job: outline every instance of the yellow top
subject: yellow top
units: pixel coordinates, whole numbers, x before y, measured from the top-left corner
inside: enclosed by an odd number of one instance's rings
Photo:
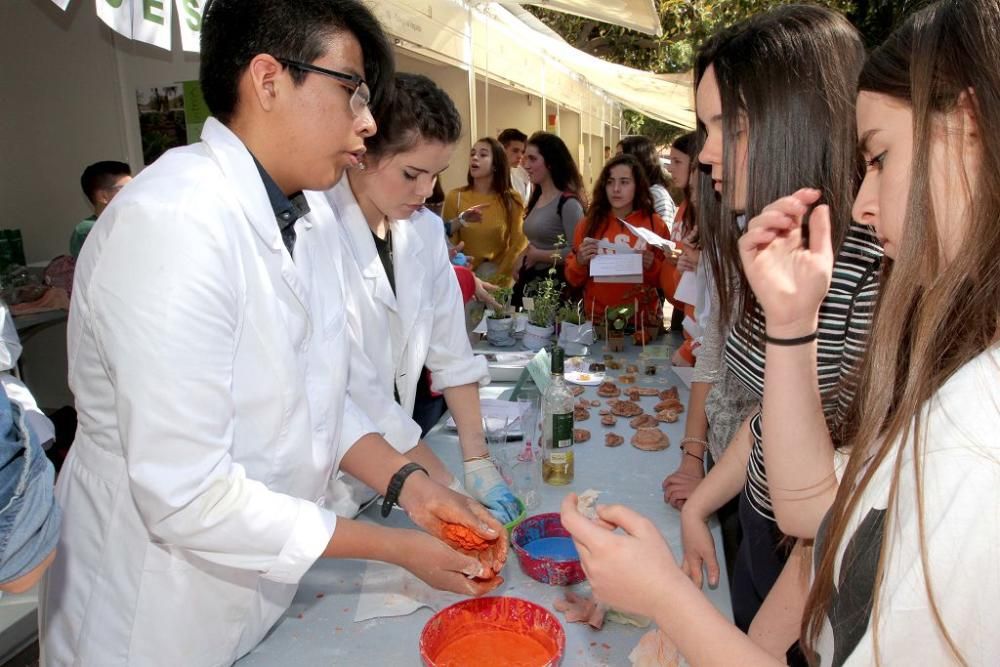
[[[446,221],[454,219],[460,212],[478,204],[490,204],[481,210],[482,222],[468,223],[452,235],[452,243],[465,242],[463,251],[470,259],[473,270],[486,261],[497,264],[497,275],[511,276],[515,258],[528,245],[522,229],[524,207],[520,195],[513,191],[514,205],[508,217],[497,193],[480,194],[464,187],[449,191],[443,206],[442,216]]]

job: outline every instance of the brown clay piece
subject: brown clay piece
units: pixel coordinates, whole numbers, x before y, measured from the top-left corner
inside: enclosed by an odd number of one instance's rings
[[[608,414],[601,417],[601,424],[605,426],[614,426],[617,422],[616,416]]]
[[[601,408],[599,411],[599,415],[604,416],[611,415],[611,412],[609,408]]]
[[[668,399],[659,401],[654,407],[654,412],[658,412],[666,410],[672,410],[679,413],[684,411],[684,405],[677,399]]]
[[[573,410],[574,421],[580,422],[581,421],[585,421],[590,418],[590,412],[585,408],[578,406]]]
[[[627,373],[638,373],[638,366],[634,364],[628,364],[625,369]]]
[[[574,428],[573,433],[574,443],[580,443],[585,442],[589,440],[591,436],[590,430],[579,428]]]
[[[642,414],[632,419],[631,419],[629,423],[632,428],[637,429],[647,427],[656,427],[658,424],[656,418],[648,414]]]
[[[655,417],[658,422],[674,423],[678,421],[679,417],[678,412],[671,409],[667,409],[656,413]]]
[[[671,386],[670,388],[663,390],[659,392],[659,397],[661,400],[678,399],[679,395],[678,388],[675,386]]]
[[[637,390],[638,388],[633,387],[626,390],[626,394],[629,399],[634,402],[638,402],[641,396]]]
[[[620,395],[621,391],[615,383],[610,381],[605,381],[598,387],[597,392],[599,396],[606,398],[612,398]]]
[[[649,397],[658,395],[658,391],[653,387],[637,387],[633,390],[641,396]]]
[[[631,440],[631,444],[638,449],[645,451],[660,451],[670,446],[669,437],[658,428],[639,428]]]
[[[610,447],[618,447],[624,443],[624,437],[612,432],[610,432],[605,434],[605,446]]]
[[[636,403],[630,401],[619,400],[611,402],[611,412],[615,415],[625,417],[635,417],[643,412],[642,408]]]
[[[622,366],[620,362],[616,360],[609,360],[606,364],[606,368],[613,370],[620,370]]]
[[[590,403],[591,407],[599,407],[601,404],[599,400],[592,400]]]
[[[575,385],[569,388],[570,393],[575,397],[577,397],[583,394],[586,389],[582,386]]]
[[[623,374],[618,377],[618,381],[623,384],[634,384],[636,380],[636,376],[632,374]]]

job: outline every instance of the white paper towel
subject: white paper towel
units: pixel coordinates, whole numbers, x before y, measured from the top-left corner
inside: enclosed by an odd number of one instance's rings
[[[367,565],[363,579],[362,588],[354,620],[358,622],[381,617],[405,616],[425,606],[436,611],[467,598],[466,596],[434,589],[403,568],[391,564],[374,561],[370,561]]]

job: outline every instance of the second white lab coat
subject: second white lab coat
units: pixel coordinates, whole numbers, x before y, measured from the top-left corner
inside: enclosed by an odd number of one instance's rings
[[[378,430],[348,398],[351,338],[344,307],[342,268],[317,241],[333,237],[318,234],[334,218],[322,195],[311,194],[309,215],[295,223],[300,241],[294,263],[282,242],[273,211],[249,151],[230,130],[210,118],[199,143],[170,151],[123,189],[95,225],[77,265],[68,331],[70,384],[78,403],[79,429],[55,490],[65,515],[58,553],[40,592],[41,663],[50,666],[228,665],[255,646],[288,607],[302,575],[324,551],[336,527],[336,516],[324,507],[326,485],[347,449],[363,435]]]
[[[410,219],[391,221],[395,286],[395,294],[384,270],[368,225],[345,176],[326,196],[341,223],[342,245],[353,255],[358,271],[345,270],[349,309],[364,325],[362,346],[375,367],[384,392],[391,396],[394,381],[403,411],[412,414],[418,381],[425,366],[432,372],[433,390],[439,392],[446,388],[472,383],[489,384],[489,373],[485,359],[472,353],[467,331],[460,287],[449,259],[446,238],[439,218],[423,210],[416,212]]]
[[[344,270],[349,316],[359,326],[361,346],[374,371],[374,391],[354,397],[360,407],[372,416],[389,441],[401,451],[407,451],[390,436],[397,419],[393,417],[388,424],[375,417],[385,413],[385,402],[393,400],[393,387],[397,388],[403,415],[412,415],[418,382],[425,366],[432,371],[432,390],[440,392],[447,388],[473,383],[484,385],[490,381],[485,358],[473,354],[467,332],[460,287],[449,259],[443,227],[439,218],[422,210],[409,219],[391,222],[395,285],[395,294],[387,278],[368,225],[345,176],[326,196],[340,222],[338,240],[329,244],[342,246],[348,256]],[[352,506],[364,501],[355,493],[355,500],[334,505],[340,515],[350,513]],[[334,483],[329,496],[340,498],[344,492],[337,493]]]

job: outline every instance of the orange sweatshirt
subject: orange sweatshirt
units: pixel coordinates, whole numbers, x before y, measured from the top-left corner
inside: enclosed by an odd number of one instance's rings
[[[576,258],[576,250],[587,236],[585,232],[586,224],[583,220],[576,228],[572,251],[567,255],[565,263],[565,277],[571,285],[584,288],[584,310],[594,322],[602,322],[606,308],[634,302],[638,297],[640,310],[639,317],[640,322],[645,311],[656,308],[659,297],[648,291],[643,295],[636,284],[610,283],[598,283],[590,278],[589,267],[579,263]],[[609,215],[605,224],[590,236],[618,244],[625,244],[640,251],[646,247],[645,242],[639,239],[620,223],[614,215]],[[650,229],[663,238],[669,238],[669,231],[663,220],[654,213],[652,217],[640,212],[633,212],[626,219],[631,225]],[[651,288],[659,287],[661,270],[665,262],[661,254],[654,251],[654,258],[650,268],[643,273],[643,284]]]

